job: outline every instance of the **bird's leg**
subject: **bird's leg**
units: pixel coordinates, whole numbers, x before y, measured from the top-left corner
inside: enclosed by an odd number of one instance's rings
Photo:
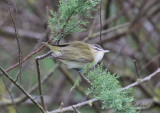
[[[82,72],[84,70],[80,69],[76,69],[80,76],[87,81],[87,83],[91,84],[91,83]]]

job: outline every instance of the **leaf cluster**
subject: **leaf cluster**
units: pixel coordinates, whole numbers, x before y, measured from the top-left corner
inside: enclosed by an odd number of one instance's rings
[[[132,89],[124,90],[126,91],[121,91],[121,87],[122,88],[118,80],[117,80],[119,76],[114,75],[116,74],[111,74],[111,73],[103,69],[103,64],[99,65],[93,70],[89,71],[87,77],[91,82],[91,88],[87,90],[87,95],[91,95],[95,98],[101,101],[102,103],[102,109],[109,108],[110,108],[114,109],[116,113],[138,113],[137,109],[139,109],[139,108],[132,105],[132,103],[134,100],[133,96],[132,92],[133,93]]]
[[[57,35],[58,35],[59,32],[64,32],[71,28],[75,25],[81,20],[79,19],[85,16],[90,18],[93,16],[90,16],[90,11],[94,10],[94,7],[98,4],[100,0],[60,0],[59,5],[59,7],[58,12],[56,12],[50,11],[49,24],[49,26],[54,34]],[[80,32],[85,30],[86,29],[81,26],[77,26],[77,27],[71,30],[70,33],[75,32]],[[80,24],[81,25],[85,25],[89,22],[84,19],[83,18]]]

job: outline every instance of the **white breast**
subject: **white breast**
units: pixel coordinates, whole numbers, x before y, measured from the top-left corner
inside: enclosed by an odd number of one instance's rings
[[[101,61],[104,55],[104,52],[102,51],[98,51],[98,54],[94,55],[95,60],[93,61],[95,62],[94,65],[95,65],[100,61]]]

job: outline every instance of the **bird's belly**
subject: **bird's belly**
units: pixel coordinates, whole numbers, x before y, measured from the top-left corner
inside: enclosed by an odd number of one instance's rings
[[[72,61],[60,60],[60,61],[66,65],[67,65],[68,68],[82,68],[87,64],[89,63],[78,62]]]

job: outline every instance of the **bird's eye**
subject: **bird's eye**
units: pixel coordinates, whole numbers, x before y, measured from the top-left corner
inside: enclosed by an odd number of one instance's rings
[[[102,48],[102,47],[97,44],[93,44],[94,49],[98,51],[104,50]]]

